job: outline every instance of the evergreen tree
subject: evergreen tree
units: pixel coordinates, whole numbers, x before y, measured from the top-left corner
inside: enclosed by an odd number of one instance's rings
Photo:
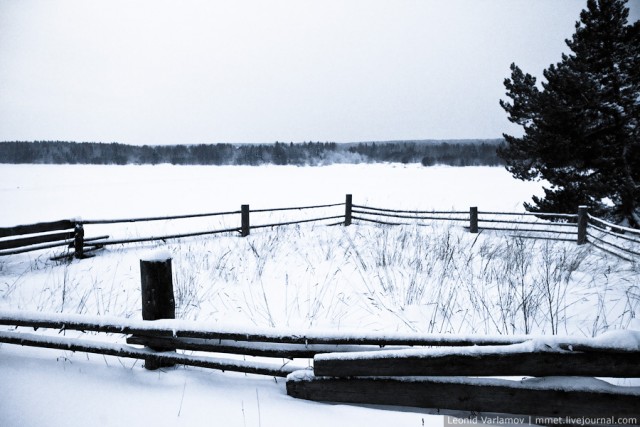
[[[545,81],[538,88],[535,77],[525,73],[513,63],[511,67],[511,78],[504,80],[510,102],[499,101],[511,121],[523,127],[523,137],[504,135],[507,145],[498,150],[498,155],[506,161],[508,170],[516,177],[523,180],[544,179],[552,185],[545,189],[545,198],[533,197],[533,204],[524,204],[527,209],[534,212],[575,212],[578,205],[587,205],[596,214],[636,228],[640,227],[640,137],[638,129],[640,114],[640,21],[628,25],[628,10],[625,0],[587,0],[587,9],[582,11],[572,39],[565,41],[572,53],[562,55],[562,61],[544,70]]]

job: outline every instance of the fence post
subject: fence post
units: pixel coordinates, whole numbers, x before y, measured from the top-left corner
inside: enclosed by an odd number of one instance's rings
[[[250,233],[250,209],[248,204],[246,205],[241,205],[241,236],[244,237],[248,236]]]
[[[82,223],[76,223],[74,231],[74,255],[76,259],[84,258],[84,231]]]
[[[470,207],[470,224],[469,229],[470,233],[478,233],[478,208],[476,207]]]
[[[588,214],[588,206],[581,205],[578,209],[578,224],[577,244],[580,245],[587,243],[587,236]]]
[[[351,225],[352,221],[352,194],[348,194],[346,195],[345,208],[345,218],[344,225],[347,226]]]
[[[165,251],[158,251],[140,260],[141,285],[142,303],[142,320],[175,319],[175,302],[173,290],[172,276],[171,255]],[[149,370],[154,370],[163,367],[167,367],[174,366],[175,363],[169,362],[163,362],[150,358],[145,360],[145,368]],[[155,351],[176,351],[173,347],[155,345],[148,347]]]

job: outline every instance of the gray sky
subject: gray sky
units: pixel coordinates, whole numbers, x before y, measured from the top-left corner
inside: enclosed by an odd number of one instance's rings
[[[497,103],[504,95],[503,81],[513,61],[537,77],[549,64],[558,62],[586,0],[274,0],[196,1],[130,0],[24,1],[0,0],[0,140],[65,140],[149,144],[296,141],[348,141],[422,139],[497,138],[504,132],[518,133]],[[640,0],[631,0],[632,20],[638,19]]]

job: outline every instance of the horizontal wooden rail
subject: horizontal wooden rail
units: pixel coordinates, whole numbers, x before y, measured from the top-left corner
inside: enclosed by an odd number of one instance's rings
[[[588,242],[596,248],[604,252],[608,253],[621,259],[628,262],[634,262],[634,260],[630,257],[625,256],[615,251],[608,248],[604,245],[597,244],[593,241]]]
[[[353,213],[363,214],[368,215],[373,215],[382,217],[397,218],[403,219],[422,220],[460,221],[468,222],[470,218],[461,218],[441,217],[419,216],[410,216],[397,214],[377,213],[368,212],[356,209],[353,209]]]
[[[528,216],[547,217],[551,217],[577,219],[578,215],[576,214],[571,214],[549,213],[540,213],[524,212],[520,213],[512,212],[501,212],[483,211],[479,211],[478,214],[481,215],[493,215],[516,216]]]
[[[640,351],[623,351],[619,353],[594,351],[570,351],[558,349],[532,349],[529,343],[515,345],[462,348],[443,348],[419,350],[418,349],[338,354],[322,354],[314,357],[314,372],[316,376],[350,377],[355,376],[580,376],[628,378],[640,376]]]
[[[68,246],[74,244],[74,239],[69,239],[65,240],[51,243],[41,244],[24,247],[5,250],[0,250],[0,256],[9,255],[14,255],[39,250],[47,249],[64,246]]]
[[[571,239],[567,238],[560,238],[536,235],[536,236],[527,235],[515,234],[511,234],[510,237],[522,239],[537,240],[554,241],[575,243],[576,239],[575,238]]]
[[[516,221],[510,220],[490,219],[478,218],[478,222],[493,223],[501,223],[514,224],[521,225],[519,224],[528,225],[536,225],[548,227],[569,227],[577,229],[577,225],[574,223],[562,223],[531,221]]]
[[[61,221],[45,222],[27,225],[21,225],[10,227],[0,228],[0,238],[5,237],[29,234],[43,233],[47,232],[71,229],[75,228],[76,221],[72,220],[59,220]]]
[[[517,344],[533,340],[543,340],[544,344],[563,349],[571,348],[577,351],[610,351],[616,353],[626,350],[601,343],[598,339],[561,336],[506,335],[489,336],[473,335],[396,333],[346,331],[337,332],[333,331],[315,332],[292,330],[219,328],[219,324],[167,319],[151,321],[136,320],[124,318],[102,317],[93,320],[81,315],[12,311],[0,311],[0,325],[102,332],[132,335],[167,337],[196,338],[251,342],[266,342],[286,344],[356,345],[391,346],[469,346],[506,345]],[[640,346],[629,351],[640,351]]]
[[[614,386],[599,380],[591,379],[567,381],[561,385],[558,380],[534,379],[518,381],[485,378],[433,377],[364,377],[340,378],[315,376],[308,371],[299,371],[288,376],[286,385],[288,395],[306,400],[373,405],[391,405],[409,407],[467,411],[485,413],[524,414],[534,416],[595,418],[604,419],[635,418],[635,424],[640,418],[640,390],[636,388]]]
[[[17,248],[45,243],[64,241],[73,239],[75,234],[73,231],[66,232],[49,234],[42,234],[29,237],[20,238],[8,240],[0,240],[0,250]]]
[[[22,247],[4,250],[0,250],[0,256],[20,254],[40,250],[54,248],[56,247],[69,246],[73,245],[75,241],[74,238],[67,239],[50,243],[33,245]],[[102,246],[102,243],[93,243],[98,240],[102,240],[107,238],[110,236],[96,236],[98,237],[85,238],[84,241],[85,245],[91,247]],[[51,259],[57,259],[62,258],[60,257],[54,257]],[[64,254],[62,257],[67,257],[68,255]]]
[[[257,229],[264,228],[281,226],[299,224],[304,223],[315,222],[333,219],[341,218],[345,217],[342,215],[338,215],[334,216],[331,216],[316,218],[302,220],[298,220],[285,222],[257,225],[252,225],[248,228],[253,229]]]
[[[429,211],[409,210],[405,210],[389,209],[372,207],[368,206],[360,205],[353,204],[353,208],[365,209],[375,211],[396,213],[421,214],[442,214],[453,215],[464,214],[468,215],[470,213],[467,211]]]
[[[614,228],[622,232],[626,232],[635,235],[640,236],[640,230],[622,226],[614,224],[597,217],[593,216],[589,213],[588,216],[589,220],[592,220],[598,222],[603,225],[609,227]]]
[[[601,243],[606,245],[617,249],[631,255],[635,255],[640,256],[640,252],[637,252],[632,250],[610,242],[603,239],[587,231],[587,235],[593,239],[597,240]]]
[[[496,227],[490,227],[480,226],[479,228],[482,230],[497,231],[520,232],[548,233],[558,234],[573,235],[577,235],[576,231],[551,230],[547,229],[516,228]]]
[[[394,226],[407,225],[423,225],[421,224],[410,223],[402,222],[391,222],[371,219],[357,216],[353,216],[351,220],[355,220],[373,223],[384,225]]]
[[[164,236],[155,236],[140,238],[110,240],[99,241],[94,243],[100,245],[109,245],[131,243],[135,243],[155,241],[162,240],[175,239],[199,236],[235,232],[239,232],[241,228],[237,227],[233,228],[218,230],[213,230],[197,232],[177,234]]]
[[[168,216],[149,217],[145,217],[125,219],[102,219],[84,220],[78,221],[84,224],[108,224],[123,223],[146,222],[168,220],[183,219],[203,217],[223,216],[226,215],[240,214],[240,211],[230,211],[226,212],[205,213],[197,214],[192,214]]]
[[[0,342],[17,345],[82,352],[121,357],[149,360],[153,360],[161,364],[170,363],[229,371],[258,374],[280,377],[285,377],[296,369],[285,365],[279,366],[272,364],[206,357],[169,352],[157,352],[147,349],[142,349],[124,345],[52,336],[43,336],[24,333],[0,332]]]
[[[616,239],[619,239],[631,242],[632,243],[639,244],[640,246],[640,239],[635,238],[631,237],[618,233],[613,232],[602,228],[592,224],[588,224],[588,228],[591,228],[596,230],[602,233],[612,237]]]
[[[239,354],[251,356],[274,357],[291,359],[298,358],[313,358],[316,354],[335,352],[356,352],[373,351],[380,348],[379,346],[339,345],[291,344],[235,341],[230,340],[186,338],[160,337],[128,336],[127,343],[152,347],[156,346],[186,350]],[[405,349],[410,347],[397,347],[397,349]]]
[[[310,206],[290,207],[282,208],[260,209],[251,209],[250,212],[253,213],[276,212],[277,211],[303,210],[308,209],[326,208],[331,207],[344,206],[345,203],[335,203],[333,204],[318,205]]]
[[[216,330],[218,325],[207,325],[202,322],[192,322],[173,320],[142,321],[123,318],[103,318],[93,321],[85,316],[53,313],[26,313],[18,311],[0,311],[0,325],[102,332],[145,336],[199,338],[253,342],[265,342],[309,345],[313,344],[344,345],[405,346],[458,346],[481,345],[503,345],[521,343],[535,338],[527,335],[497,336],[486,337],[475,335],[464,336],[435,334],[412,334],[362,333],[355,331],[316,333],[288,330],[276,331],[272,329],[257,330],[237,329]]]
[[[372,219],[358,216],[355,216],[351,219],[366,222],[374,223],[384,225],[397,226],[404,225],[411,226],[426,227],[429,225],[427,224],[421,223],[397,222],[393,222],[377,220]],[[467,228],[469,227],[464,227]]]

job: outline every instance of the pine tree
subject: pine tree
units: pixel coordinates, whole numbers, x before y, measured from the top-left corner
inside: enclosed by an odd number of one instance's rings
[[[511,78],[504,80],[510,102],[499,101],[510,121],[523,127],[524,133],[521,138],[504,134],[506,146],[498,150],[498,155],[506,161],[508,170],[517,178],[525,180],[544,179],[552,185],[545,190],[545,197],[533,197],[533,204],[525,203],[525,207],[532,212],[574,213],[578,205],[587,205],[593,213],[632,227],[640,228],[640,135],[638,129],[640,114],[640,21],[628,25],[628,10],[625,0],[587,0],[587,9],[582,11],[572,39],[565,41],[572,53],[562,55],[562,61],[544,71],[544,80],[539,87],[534,76],[524,73],[516,64],[511,64]]]

